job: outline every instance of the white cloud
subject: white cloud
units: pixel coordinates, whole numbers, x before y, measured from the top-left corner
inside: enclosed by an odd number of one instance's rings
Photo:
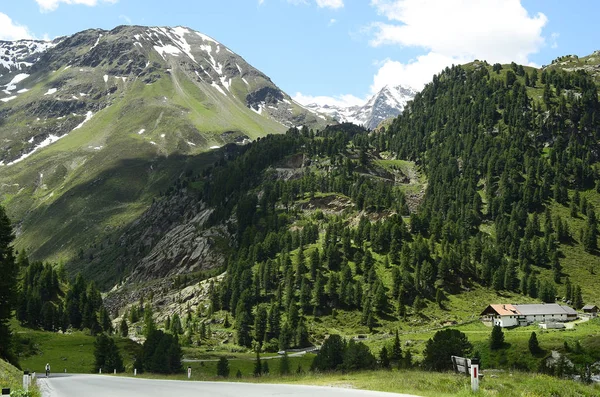
[[[260,6],[264,4],[265,0],[258,0],[258,5]]]
[[[79,4],[89,6],[95,6],[102,2],[114,4],[119,0],[34,0],[39,4],[41,12],[49,12],[53,11],[57,9],[60,3],[63,3],[68,5]]]
[[[343,0],[316,0],[316,2],[319,8],[327,8],[336,9],[343,8],[344,4]]]
[[[548,20],[544,14],[539,13],[532,17],[522,5],[520,0],[376,0],[372,0],[371,4],[376,8],[378,12],[397,24],[378,23],[374,25],[375,35],[370,44],[377,46],[388,44],[396,44],[409,47],[420,47],[446,56],[485,59],[491,62],[510,62],[527,63],[529,55],[538,51],[545,42],[541,32]]]
[[[330,20],[328,26],[332,26],[337,23],[337,20],[333,18],[331,19]]]
[[[352,95],[340,95],[335,97],[321,96],[315,96],[307,95],[297,92],[293,99],[300,104],[305,105],[316,104],[320,106],[327,105],[332,105],[342,107],[358,106],[363,105],[366,101],[366,99],[362,99]]]
[[[12,41],[22,39],[32,39],[33,37],[29,30],[26,26],[20,25],[12,20],[9,16],[5,14],[0,12],[0,40],[5,40]]]
[[[371,0],[371,4],[379,14],[387,18],[391,23],[373,23],[369,30],[373,35],[370,44],[375,47],[386,45],[393,45],[423,49],[423,54],[406,63],[390,60],[386,60],[375,76],[371,87],[374,93],[386,84],[405,84],[420,89],[447,65],[466,63],[478,58],[490,62],[532,64],[528,57],[536,52],[546,43],[541,31],[549,19],[541,13],[531,16],[518,0]]]
[[[424,85],[432,80],[433,75],[438,74],[447,66],[466,63],[470,59],[451,57],[436,53],[430,52],[406,63],[386,59],[374,77],[370,92],[375,93],[379,91],[386,85],[394,86],[401,85],[405,87],[410,87],[418,90],[422,89]]]

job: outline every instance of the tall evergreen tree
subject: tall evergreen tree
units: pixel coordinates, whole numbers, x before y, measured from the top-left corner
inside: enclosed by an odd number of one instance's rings
[[[10,221],[5,212],[4,208],[0,205],[0,273],[2,276],[0,278],[0,358],[7,359],[16,364],[16,360],[13,354],[12,334],[10,329],[9,322],[12,316],[12,312],[17,302],[17,284],[18,268],[16,264],[11,244],[14,238]]]

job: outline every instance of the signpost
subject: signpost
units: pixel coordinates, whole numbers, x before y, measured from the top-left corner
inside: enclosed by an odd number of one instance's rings
[[[188,379],[192,378],[191,377],[192,370],[190,366],[188,366],[187,371]]]
[[[479,389],[479,358],[475,357],[471,359],[471,381],[472,391],[477,392]]]
[[[451,356],[451,358],[455,372],[470,375],[471,379],[471,383],[472,389],[475,392],[479,390],[479,378],[483,376],[479,372],[480,359],[476,357],[469,359],[462,357],[455,356]]]
[[[30,380],[29,371],[24,371],[23,380],[23,387],[24,391],[28,391],[29,390]]]

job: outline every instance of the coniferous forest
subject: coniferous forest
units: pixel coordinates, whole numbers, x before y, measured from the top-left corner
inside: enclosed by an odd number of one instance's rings
[[[599,294],[593,289],[594,261],[598,260],[598,221],[596,213],[600,191],[600,110],[597,87],[592,77],[582,71],[568,72],[556,68],[540,70],[516,65],[492,65],[477,61],[468,65],[449,67],[433,79],[388,127],[369,131],[349,123],[320,129],[292,128],[282,135],[270,135],[245,146],[231,144],[221,149],[219,161],[205,169],[185,173],[155,201],[168,202],[182,196],[194,206],[206,205],[211,211],[204,228],[222,227],[230,238],[221,250],[225,258],[222,279],[210,280],[206,306],[187,307],[167,319],[166,334],[144,326],[151,342],[143,350],[147,368],[170,373],[154,361],[159,339],[179,356],[179,335],[185,345],[201,344],[210,337],[205,328],[217,311],[224,316],[225,328],[232,327],[235,345],[267,352],[321,345],[327,336],[315,326],[346,312],[358,321],[354,326],[375,334],[426,316],[429,307],[444,309],[449,297],[477,289],[516,294],[529,301],[569,304],[577,310]],[[16,261],[21,271],[21,284],[16,301],[16,316],[22,325],[53,331],[70,328],[91,330],[93,334],[113,331],[111,317],[121,316],[119,333],[126,337],[130,326],[144,318],[135,305],[112,314],[105,308],[97,286],[80,275],[70,281],[63,268],[31,262],[22,254]],[[377,363],[412,363],[412,353],[391,345],[376,359],[364,344],[339,340],[330,336],[312,367],[318,370],[374,368]],[[449,337],[465,354],[473,348],[463,335],[447,332],[427,344],[445,346]],[[445,370],[448,363],[426,355],[421,363],[429,369]],[[179,276],[174,286],[182,288],[198,280],[188,276],[183,282]],[[121,278],[132,271],[124,254]],[[590,263],[572,265],[582,254]],[[180,370],[180,361],[173,359],[172,370]],[[108,250],[124,252],[115,242]],[[111,342],[100,338],[97,343],[109,346]]]

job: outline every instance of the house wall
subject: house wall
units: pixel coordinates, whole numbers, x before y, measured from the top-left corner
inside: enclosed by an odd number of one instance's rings
[[[501,327],[510,327],[517,326],[518,324],[517,316],[511,316],[505,315],[507,316],[496,316],[493,321],[494,326],[495,325],[499,325]]]
[[[526,317],[528,322],[530,323],[534,323],[552,321],[567,321],[567,317],[566,313],[564,314],[554,314],[552,315],[548,314],[544,315],[540,314],[536,315],[527,315]]]

